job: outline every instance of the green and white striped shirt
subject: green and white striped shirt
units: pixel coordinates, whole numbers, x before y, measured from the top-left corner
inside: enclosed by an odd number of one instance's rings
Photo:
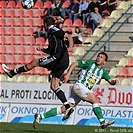
[[[82,71],[78,80],[77,83],[81,83],[86,87],[91,90],[95,84],[96,84],[102,79],[109,80],[110,78],[110,77],[105,69],[101,68],[99,69],[97,65],[93,62],[89,60],[85,60],[87,61],[78,61],[78,67],[82,68]]]

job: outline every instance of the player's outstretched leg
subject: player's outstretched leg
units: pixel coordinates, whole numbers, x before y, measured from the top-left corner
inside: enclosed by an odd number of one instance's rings
[[[27,65],[25,65],[16,69],[12,70],[9,69],[6,64],[2,64],[2,68],[5,73],[11,78],[17,74],[24,72],[26,72],[32,69],[33,68],[29,69],[27,67]]]
[[[97,117],[100,123],[101,127],[102,129],[103,127],[103,129],[112,124],[116,121],[115,120],[109,121],[105,121],[104,117],[103,116],[102,111],[98,104],[99,103],[95,103],[92,105],[94,113]]]
[[[38,125],[40,121],[41,123],[41,119],[42,121],[43,119],[55,116],[59,114],[62,114],[61,108],[59,107],[57,108],[52,108],[48,111],[43,114],[35,114],[34,117],[33,127],[36,128]]]
[[[19,74],[23,72],[26,72],[34,68],[35,67],[39,66],[39,62],[38,59],[33,59],[31,62],[25,65],[20,67],[13,70],[10,70],[7,66],[6,64],[2,64],[2,68],[5,73],[11,78],[17,74]]]

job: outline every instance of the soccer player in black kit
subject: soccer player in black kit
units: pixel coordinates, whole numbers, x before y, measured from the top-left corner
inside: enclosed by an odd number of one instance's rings
[[[73,39],[66,33],[62,30],[56,27],[54,19],[51,17],[49,16],[44,19],[44,27],[45,29],[48,33],[48,38],[49,44],[48,48],[46,48],[38,47],[37,50],[49,54],[50,56],[38,59],[34,59],[29,63],[21,67],[11,70],[5,65],[7,64],[2,64],[2,67],[5,73],[11,78],[17,74],[24,72],[26,72],[34,68],[35,67],[43,67],[49,69],[47,70],[51,70],[52,79],[51,80],[51,89],[55,92],[57,96],[65,106],[67,110],[65,114],[64,115],[63,119],[67,119],[69,113],[73,112],[73,108],[71,108],[67,101],[67,100],[63,91],[59,88],[59,84],[60,80],[62,77],[69,64],[69,58],[68,51],[70,51],[70,52],[74,49],[72,48],[73,44]],[[68,48],[66,47],[64,39],[67,38],[69,42],[69,46]]]

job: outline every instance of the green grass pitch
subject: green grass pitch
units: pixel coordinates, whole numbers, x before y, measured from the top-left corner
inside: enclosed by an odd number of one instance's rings
[[[56,125],[46,124],[42,124],[38,125],[37,129],[33,129],[32,124],[20,123],[0,123],[0,133],[133,133],[133,128],[128,128],[112,127],[108,127],[105,129],[101,129],[100,127],[94,126],[78,126],[72,125],[74,126],[70,125]]]

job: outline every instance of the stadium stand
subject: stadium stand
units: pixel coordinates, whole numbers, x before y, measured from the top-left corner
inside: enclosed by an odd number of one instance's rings
[[[42,17],[44,8],[51,7],[52,3],[50,2],[45,2],[44,5],[41,1],[37,1],[34,6],[31,10],[22,10],[22,6],[20,1],[14,4],[14,2],[9,2],[7,5],[5,1],[0,1],[0,58],[0,64],[5,62],[9,64],[9,66],[14,64],[19,65],[17,61],[16,59],[25,57],[24,62],[18,62],[21,64],[31,61],[34,58],[42,55],[42,53],[36,51],[34,46],[42,45],[47,47],[48,43],[48,40],[41,37],[34,39],[33,33],[36,27],[43,25]],[[133,71],[131,70],[133,66],[133,51],[131,41],[129,38],[124,36],[126,32],[126,36],[132,36],[131,28],[132,21],[133,20],[129,19],[128,23],[122,26],[122,30],[116,34],[114,38],[110,40],[110,48],[109,52],[107,46],[101,49],[107,51],[109,55],[109,63],[105,67],[109,72],[110,76],[116,78],[120,81],[122,81],[123,77],[116,77],[121,75],[122,68],[126,70],[127,68],[129,73],[125,77],[129,78],[133,77]],[[93,34],[90,33],[90,37],[83,36],[83,41],[82,45],[74,47],[75,51],[72,56],[75,60],[81,58],[86,52],[86,48],[87,50],[90,48],[97,42],[99,38],[107,32],[113,35],[113,33],[120,24],[124,22],[124,18],[115,24],[115,21],[119,19],[122,15],[124,17],[123,13],[130,7],[130,2],[120,1],[117,9],[112,12],[110,16],[106,17],[106,20],[103,16],[103,21],[101,25],[95,30]],[[42,71],[37,69],[35,69],[30,72],[23,74],[25,75],[20,75],[20,80],[18,76],[18,78],[11,81],[7,78],[3,81],[15,82],[13,81],[20,82],[26,82],[29,75],[28,74],[40,75],[45,74],[49,76],[50,72],[46,70]],[[78,26],[84,29],[85,25],[84,27],[82,23],[78,18],[77,22],[72,23],[72,20],[65,18],[63,25],[63,29],[66,29],[68,26],[74,32],[74,26]],[[90,52],[86,58],[89,59],[90,55],[93,55],[104,42],[107,41],[107,37],[106,37],[98,43],[94,50]],[[44,81],[42,76],[36,79],[36,82],[47,82],[48,78]],[[67,1],[63,3],[63,8],[69,6],[70,2]],[[108,29],[114,24],[116,25],[114,29],[108,32]],[[128,12],[125,17],[129,16],[133,12],[129,11]],[[28,50],[30,46],[34,47],[32,52],[32,49]],[[3,73],[0,66],[0,73]],[[9,55],[13,53],[15,55]],[[125,82],[131,85],[131,83]],[[73,59],[70,59],[70,63],[71,61]],[[102,83],[103,85],[103,80]]]

